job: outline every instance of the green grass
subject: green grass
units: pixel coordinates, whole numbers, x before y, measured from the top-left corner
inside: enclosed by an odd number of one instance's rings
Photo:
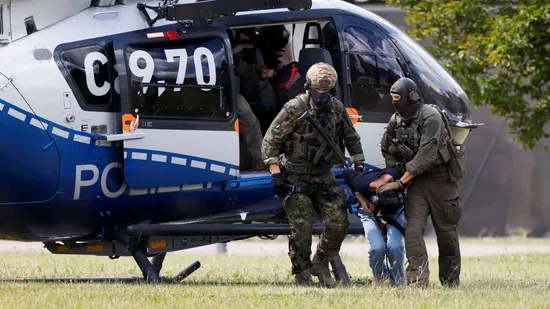
[[[286,257],[200,256],[202,267],[180,284],[164,284],[160,285],[109,283],[0,283],[0,308],[7,308],[548,308],[550,292],[550,256],[542,254],[527,254],[472,258],[463,258],[462,285],[457,289],[442,288],[437,280],[437,260],[431,260],[431,285],[424,291],[406,287],[394,288],[387,287],[377,288],[366,285],[357,285],[327,289],[316,287],[305,288],[293,286],[289,270],[291,265]],[[83,277],[114,276],[118,277],[139,275],[139,271],[132,258],[122,258],[115,260],[99,257],[71,256],[58,256],[50,254],[34,254],[2,253],[0,257],[0,278]],[[367,259],[343,258],[353,281],[368,281],[371,277]],[[193,256],[179,255],[167,255],[163,271],[163,275],[173,275],[194,260]]]

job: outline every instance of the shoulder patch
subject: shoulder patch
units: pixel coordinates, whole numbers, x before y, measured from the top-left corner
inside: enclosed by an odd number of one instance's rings
[[[424,125],[427,139],[428,138],[431,138],[437,135],[438,132],[440,127],[440,123],[438,120],[434,119],[428,119]]]
[[[298,99],[294,98],[287,102],[283,107],[284,110],[290,115],[300,114],[304,112],[304,109],[302,105]]]

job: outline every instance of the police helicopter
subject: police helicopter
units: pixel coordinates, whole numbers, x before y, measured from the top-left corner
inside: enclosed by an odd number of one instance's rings
[[[271,176],[268,171],[249,171],[241,168],[236,98],[242,82],[233,71],[233,50],[238,47],[251,49],[258,64],[264,63],[249,30],[268,25],[286,25],[291,39],[281,58],[287,63],[297,62],[302,72],[318,61],[334,65],[339,75],[336,96],[345,104],[355,127],[360,134],[368,168],[377,169],[385,164],[379,148],[380,136],[393,111],[389,88],[402,75],[414,79],[425,102],[439,105],[450,117],[465,139],[471,128],[471,103],[461,87],[422,47],[386,20],[366,10],[341,0],[206,0],[202,1],[68,0],[62,5],[55,0],[0,1],[0,240],[42,242],[51,253],[106,256],[113,258],[132,255],[146,279],[157,280],[166,253],[201,246],[255,237],[270,238],[291,233],[280,202],[272,193]],[[264,132],[279,110],[265,111],[263,102],[249,102],[260,116]],[[195,262],[172,279],[182,280],[201,265]],[[350,225],[350,234],[363,234],[362,226]],[[322,233],[323,222],[318,218],[313,231]],[[335,165],[334,172],[338,177],[344,167]]]

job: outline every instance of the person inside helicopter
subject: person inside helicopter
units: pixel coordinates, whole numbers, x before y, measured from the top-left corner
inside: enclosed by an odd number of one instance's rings
[[[288,80],[299,77],[292,74],[293,63],[286,65],[280,60],[290,39],[290,33],[285,25],[278,25],[245,29],[241,32],[253,42],[255,48],[243,48],[239,46],[233,49],[234,54],[235,74],[240,80],[240,85],[237,103],[239,116],[241,155],[241,170],[251,169],[257,171],[266,169],[261,159],[261,146],[264,129],[261,124],[265,123],[269,124],[273,117],[287,100],[287,95],[294,95],[285,93],[286,88],[279,86],[285,84]],[[239,45],[236,41],[242,38],[234,38],[231,34],[232,46]],[[259,102],[263,104],[254,104],[262,109],[252,108],[250,102]]]

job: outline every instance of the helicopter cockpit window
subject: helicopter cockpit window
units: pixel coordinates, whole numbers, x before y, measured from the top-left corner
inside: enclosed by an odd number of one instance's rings
[[[398,58],[398,53],[392,45],[391,41],[375,30],[362,27],[349,26],[345,28],[344,32],[346,45],[346,50],[349,66],[349,81],[351,105],[363,116],[365,121],[379,121],[384,122],[389,120],[389,118],[395,111],[391,103],[391,97],[389,91],[390,87],[396,80],[405,75]]]
[[[391,46],[391,42],[379,33],[373,30],[362,28],[350,26],[345,29],[345,41],[347,45],[347,50],[350,52],[370,52],[380,54],[384,54],[392,56],[397,57],[398,55],[395,49]]]
[[[112,102],[114,106],[120,107],[120,96],[115,85],[117,74],[114,67],[114,61],[111,56],[112,54],[112,43],[104,47],[99,45],[93,45],[64,50],[60,54],[60,60],[72,79],[77,89],[73,89],[74,93],[82,98],[86,104],[92,106],[97,109],[99,107],[108,107]],[[87,109],[84,105],[82,109]]]
[[[226,52],[222,40],[216,37],[207,39],[159,42],[152,44],[131,44],[126,47],[125,51],[133,98],[132,107],[137,110],[141,116],[151,118],[204,119],[227,119],[230,115],[230,102],[231,96],[228,66]]]

